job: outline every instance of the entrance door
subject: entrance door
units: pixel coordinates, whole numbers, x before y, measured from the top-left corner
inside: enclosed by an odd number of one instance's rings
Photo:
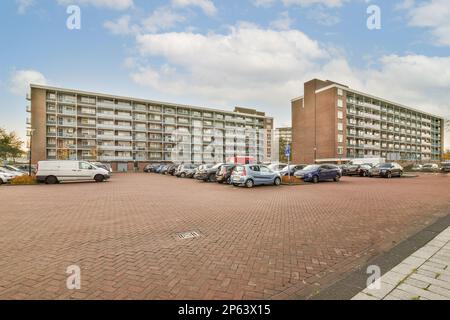
[[[118,163],[118,172],[127,172],[128,170],[128,163]]]

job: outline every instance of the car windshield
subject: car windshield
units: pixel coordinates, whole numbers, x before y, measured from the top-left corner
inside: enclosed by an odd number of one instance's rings
[[[318,165],[310,165],[306,166],[303,170],[305,171],[309,171],[318,169],[320,166]]]
[[[217,164],[213,167],[211,168],[213,169],[217,169],[223,165],[221,164]]]
[[[380,168],[391,168],[392,166],[392,165],[388,163],[386,164],[382,164],[381,163]]]

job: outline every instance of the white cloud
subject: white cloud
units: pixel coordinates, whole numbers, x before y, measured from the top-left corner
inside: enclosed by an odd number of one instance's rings
[[[296,5],[305,6],[318,5],[318,4],[327,6],[328,7],[339,7],[341,6],[346,2],[350,0],[282,0],[285,5]]]
[[[33,5],[34,5],[34,0],[15,0],[18,6],[18,13],[21,14],[25,14],[28,9]]]
[[[43,74],[35,70],[18,70],[14,71],[10,78],[9,87],[10,92],[17,95],[24,95],[29,92],[29,88],[30,84],[47,84],[47,81]]]
[[[286,6],[298,5],[304,7],[315,5],[323,5],[327,7],[341,7],[345,2],[349,2],[351,0],[281,0],[282,3]],[[252,2],[255,6],[260,7],[269,7],[273,5],[278,0],[252,0]]]
[[[62,5],[71,5],[75,4],[84,5],[92,5],[92,6],[105,8],[117,10],[124,10],[132,8],[134,5],[134,1],[132,0],[57,0],[58,3]]]
[[[338,49],[330,46],[325,47],[297,30],[273,30],[246,23],[242,23],[232,28],[226,34],[181,32],[139,35],[136,39],[139,58],[130,64],[131,76],[134,82],[171,98],[194,99],[200,104],[215,106],[249,105],[262,109],[275,117],[280,124],[290,120],[290,99],[302,94],[304,82],[314,78],[329,79],[372,94],[428,112],[450,117],[450,68],[450,57],[430,57],[419,55],[411,55],[405,56],[391,55],[382,56],[374,65],[356,69]],[[151,62],[156,60],[162,61],[162,66]]]
[[[402,6],[399,7],[407,10],[409,17],[409,25],[417,27],[421,27],[429,29],[434,38],[434,45],[445,46],[450,45],[450,8],[448,0],[428,0],[424,2],[417,3],[410,1],[405,1]]]
[[[171,28],[175,26],[179,23],[185,21],[185,17],[182,15],[174,11],[167,7],[162,7],[157,9],[146,19],[141,23],[145,31],[154,32],[161,30],[166,30]]]
[[[210,0],[172,0],[171,2],[174,7],[188,7],[190,6],[199,7],[206,15],[211,16],[215,15],[217,13],[217,9],[213,2]]]
[[[272,27],[279,30],[286,30],[290,29],[292,24],[293,24],[294,20],[290,18],[288,10],[284,12],[282,12],[277,19],[271,22],[271,27]]]
[[[131,18],[128,14],[124,16],[120,17],[117,20],[113,21],[107,21],[104,23],[104,27],[109,30],[112,34],[121,35],[127,35],[135,33],[139,31],[139,27],[135,25],[131,25],[130,22]]]
[[[278,0],[252,0],[252,3],[257,7],[266,7],[266,8],[271,6]]]

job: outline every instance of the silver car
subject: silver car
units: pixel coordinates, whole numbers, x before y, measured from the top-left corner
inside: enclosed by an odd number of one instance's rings
[[[251,188],[257,185],[273,185],[280,186],[282,181],[280,174],[270,169],[266,166],[262,165],[238,165],[233,171],[231,178],[231,183],[236,186],[246,186],[247,188]]]

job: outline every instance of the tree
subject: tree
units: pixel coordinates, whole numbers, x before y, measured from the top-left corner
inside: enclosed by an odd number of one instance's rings
[[[23,141],[19,138],[15,132],[8,132],[4,129],[0,128],[0,160],[6,160],[10,158],[14,160],[24,154],[24,152],[22,149]]]
[[[443,156],[443,160],[446,161],[450,161],[450,149],[448,149],[444,152]]]
[[[279,161],[282,163],[287,163],[288,161],[288,159],[285,154],[285,150],[288,143],[284,138],[280,137],[279,140]]]

